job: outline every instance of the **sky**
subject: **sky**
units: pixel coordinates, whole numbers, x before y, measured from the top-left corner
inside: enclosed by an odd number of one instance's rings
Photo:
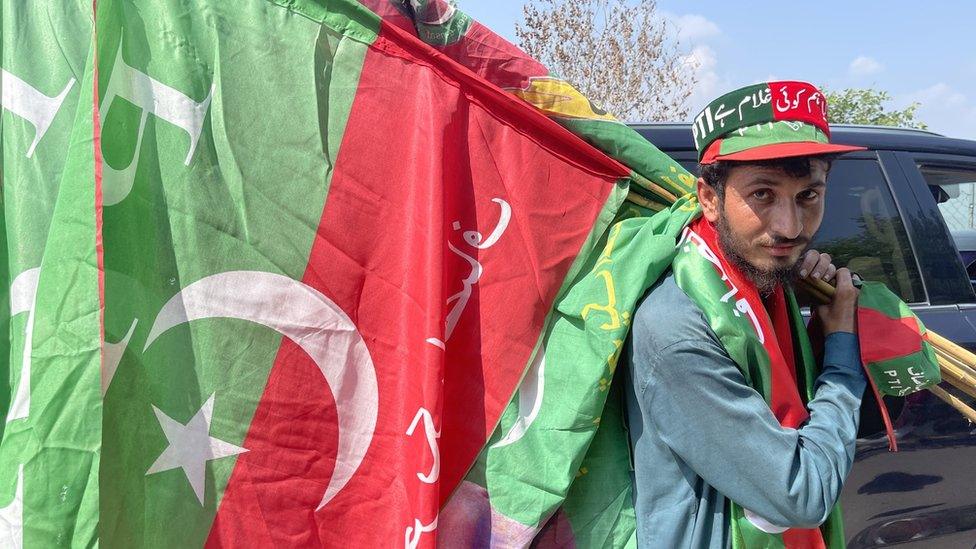
[[[658,0],[658,10],[673,23],[681,50],[698,64],[698,82],[690,100],[692,114],[701,109],[709,100],[738,87],[770,79],[803,80],[835,90],[851,87],[870,87],[890,92],[892,108],[901,108],[915,102],[921,103],[916,116],[933,131],[949,136],[976,140],[976,0],[938,0],[925,2],[860,0],[856,2],[825,0],[815,3],[759,0],[750,2]],[[521,21],[523,0],[458,0],[458,7],[514,43],[514,26]]]

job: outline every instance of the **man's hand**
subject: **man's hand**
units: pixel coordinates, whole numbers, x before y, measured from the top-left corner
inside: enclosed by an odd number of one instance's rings
[[[835,281],[836,289],[831,303],[816,307],[817,315],[822,323],[824,335],[836,332],[844,332],[857,333],[856,318],[856,312],[859,290],[854,287],[850,271],[846,268],[836,269]]]
[[[821,253],[812,249],[806,252],[800,265],[800,278],[804,278],[808,277],[829,281],[835,276],[837,269],[832,263],[831,255],[825,253]]]

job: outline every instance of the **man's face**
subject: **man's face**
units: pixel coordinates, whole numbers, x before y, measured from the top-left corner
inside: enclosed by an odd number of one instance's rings
[[[715,225],[725,255],[742,269],[756,284],[761,293],[769,294],[777,283],[789,280],[796,265],[822,222],[827,162],[815,159],[810,162],[810,174],[805,177],[794,177],[778,168],[745,164],[732,167],[725,184],[724,198],[720,198],[710,186],[699,180],[698,190],[704,216]]]

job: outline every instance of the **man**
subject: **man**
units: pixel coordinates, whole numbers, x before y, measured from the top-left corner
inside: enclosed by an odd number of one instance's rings
[[[695,120],[694,132],[702,171],[696,187],[703,215],[687,228],[670,271],[649,293],[638,308],[626,349],[631,363],[626,392],[629,425],[634,462],[634,494],[640,547],[823,547],[843,544],[838,512],[832,513],[852,463],[860,402],[866,383],[860,363],[855,322],[857,294],[848,269],[833,269],[828,255],[804,250],[822,222],[827,174],[832,156],[858,148],[829,144],[825,98],[812,85],[796,82],[777,82],[738,89],[712,102]],[[824,336],[821,365],[816,364],[790,288],[793,279],[808,276],[833,280],[838,291],[830,304],[816,307],[816,317]]]

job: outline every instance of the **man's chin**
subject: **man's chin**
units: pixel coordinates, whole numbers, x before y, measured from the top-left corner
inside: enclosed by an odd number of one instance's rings
[[[749,263],[756,269],[762,271],[780,271],[795,266],[799,261],[799,254],[787,256],[773,256],[766,253],[763,257],[750,260]]]
[[[763,257],[744,261],[740,258],[733,261],[739,268],[756,286],[761,295],[766,296],[772,293],[775,287],[780,284],[791,284],[798,275],[798,266],[802,252],[789,256],[772,256],[767,254]]]
[[[788,250],[788,254],[787,252],[764,246],[759,249],[755,255],[759,256],[772,267],[780,268],[786,265],[792,265],[799,262],[805,250],[803,246],[796,246]]]
[[[732,234],[725,219],[721,218],[716,224],[720,245],[727,258],[754,283],[761,295],[766,296],[770,295],[778,284],[789,284],[795,279],[800,258],[805,251],[805,246],[800,245],[790,249],[788,254],[773,253],[774,249],[766,246],[740,244]]]
[[[793,267],[799,262],[800,256],[788,256],[786,257],[773,257],[770,261],[769,270],[780,270]]]

